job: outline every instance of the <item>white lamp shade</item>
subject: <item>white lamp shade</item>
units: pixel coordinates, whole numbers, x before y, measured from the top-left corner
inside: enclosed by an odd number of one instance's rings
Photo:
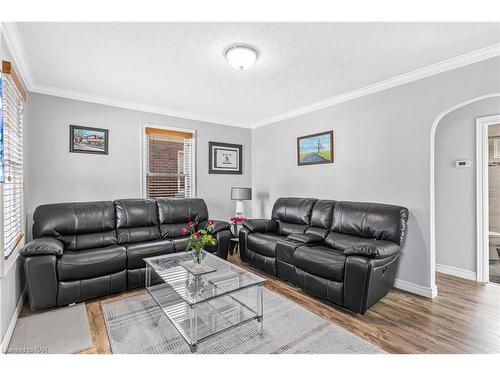
[[[231,187],[231,199],[234,200],[251,200],[252,198],[252,189],[250,188],[233,187],[232,189]]]
[[[233,45],[226,48],[225,52],[225,56],[229,64],[233,67],[238,70],[244,70],[249,68],[254,65],[258,57],[258,53],[256,49],[250,46],[242,45]]]

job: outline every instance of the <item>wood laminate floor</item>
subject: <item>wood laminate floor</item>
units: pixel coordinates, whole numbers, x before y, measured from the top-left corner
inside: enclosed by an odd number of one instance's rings
[[[341,309],[310,296],[292,285],[242,264],[237,254],[229,257],[230,261],[266,278],[266,287],[298,303],[314,313],[344,328],[390,353],[500,353],[500,286],[491,283],[482,284],[438,273],[436,277],[438,288],[438,296],[432,300],[395,289],[362,316]],[[102,353],[110,354],[111,351],[100,303],[145,292],[142,290],[136,290],[109,297],[93,300],[86,303],[87,312],[94,346],[81,354]]]

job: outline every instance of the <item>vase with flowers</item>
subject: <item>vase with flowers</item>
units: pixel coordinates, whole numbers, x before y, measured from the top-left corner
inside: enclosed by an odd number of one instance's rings
[[[190,235],[187,244],[186,251],[192,251],[193,256],[194,260],[194,267],[200,267],[204,256],[203,251],[206,246],[211,246],[216,245],[216,241],[213,235],[213,220],[208,220],[206,227],[201,229],[196,230],[197,224],[196,222],[190,221],[187,228],[182,228],[182,235],[185,236]]]
[[[230,219],[233,224],[241,224],[247,220],[247,218],[242,216],[236,216],[238,217],[233,217]]]

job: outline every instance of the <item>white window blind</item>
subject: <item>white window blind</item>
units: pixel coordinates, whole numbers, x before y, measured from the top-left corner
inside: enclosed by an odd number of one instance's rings
[[[146,174],[145,178],[146,190],[146,194],[148,198],[172,197],[181,198],[190,198],[194,196],[193,181],[193,139],[191,133],[147,127],[145,128],[146,146]]]
[[[23,169],[23,123],[24,101],[11,75],[9,74],[2,74],[2,100],[4,159],[4,172],[5,180],[3,188],[3,241],[4,257],[9,256],[24,236],[24,192]]]

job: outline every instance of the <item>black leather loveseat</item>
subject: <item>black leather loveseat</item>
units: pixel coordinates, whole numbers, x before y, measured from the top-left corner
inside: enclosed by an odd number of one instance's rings
[[[406,234],[408,210],[403,207],[382,204],[346,202],[305,198],[279,198],[274,205],[271,219],[255,219],[246,221],[239,233],[241,260],[259,269],[293,283],[313,295],[362,314],[385,295],[393,286],[397,269],[401,247]]]
[[[185,251],[188,237],[182,235],[182,228],[187,227],[190,221],[196,222],[197,227],[205,227],[208,219],[208,209],[203,199],[131,199],[113,201],[51,204],[36,207],[33,218],[33,239],[20,251],[23,258],[30,302],[32,310],[39,310],[64,305],[144,286],[145,263],[143,258],[169,253]],[[229,223],[215,221],[214,228],[217,245],[207,250],[226,260],[230,241]]]

